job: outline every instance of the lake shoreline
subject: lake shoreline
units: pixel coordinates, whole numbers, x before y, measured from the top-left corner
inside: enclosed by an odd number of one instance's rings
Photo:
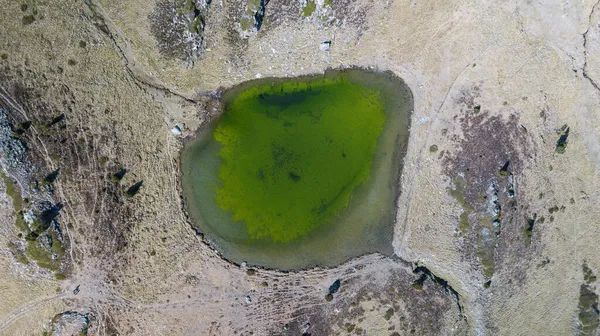
[[[331,76],[338,76],[346,72],[359,71],[365,71],[376,76],[381,76],[393,81],[400,86],[404,93],[409,106],[405,109],[406,115],[405,124],[406,128],[402,135],[408,140],[410,121],[413,104],[412,92],[403,80],[390,71],[376,71],[354,67],[339,69],[330,69],[321,74],[300,76],[292,78],[265,78],[238,84],[229,89],[222,89],[215,95],[220,100],[221,110],[208,121],[202,124],[193,136],[189,136],[184,139],[184,145],[179,153],[178,164],[180,168],[179,174],[181,178],[179,182],[181,205],[189,224],[198,235],[202,236],[203,242],[220,255],[220,257],[236,265],[246,261],[246,259],[233,258],[226,256],[227,252],[223,252],[222,243],[214,240],[206,229],[197,224],[189,210],[189,204],[186,198],[183,186],[185,178],[182,163],[182,157],[191,142],[206,133],[207,128],[221,118],[225,109],[225,98],[235,90],[239,90],[246,86],[256,83],[265,83],[292,80]],[[397,166],[394,176],[395,181],[391,187],[396,190],[393,199],[393,211],[389,214],[391,221],[389,233],[390,240],[386,250],[375,249],[344,258],[334,263],[311,263],[302,267],[284,267],[268,265],[263,263],[254,263],[248,259],[248,264],[265,269],[276,269],[286,271],[291,271],[327,267],[335,267],[355,258],[374,253],[392,257],[394,253],[391,238],[396,222],[396,215],[398,207],[398,201],[401,191],[400,178],[403,167],[403,158],[406,152],[406,141],[398,144],[399,136],[393,141],[397,144],[393,148],[393,161]]]

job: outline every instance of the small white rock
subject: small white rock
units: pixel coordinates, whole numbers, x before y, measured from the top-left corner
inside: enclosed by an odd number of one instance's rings
[[[418,125],[424,124],[428,122],[430,118],[427,116],[425,117],[423,117],[419,119],[416,123]]]
[[[251,303],[251,299],[250,296],[246,296],[245,300],[246,304],[250,304]]]
[[[177,136],[181,136],[182,134],[181,128],[177,125],[175,125],[171,130],[172,133]]]
[[[320,44],[320,50],[324,52],[327,51],[329,51],[331,47],[331,41],[325,41],[321,43]]]

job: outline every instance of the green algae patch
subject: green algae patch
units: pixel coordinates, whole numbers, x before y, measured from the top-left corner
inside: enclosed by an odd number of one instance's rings
[[[336,80],[325,79],[308,82],[286,82],[275,85],[265,85],[244,91],[227,107],[227,111],[214,132],[214,137],[222,145],[219,153],[222,163],[219,172],[220,185],[217,189],[217,202],[221,208],[231,212],[235,221],[245,221],[251,239],[266,237],[274,241],[287,242],[310,232],[318,226],[325,223],[347,205],[355,188],[369,177],[378,137],[381,132],[385,118],[379,93],[348,81],[342,77]]]
[[[373,252],[392,254],[392,241],[402,161],[408,136],[408,126],[413,97],[404,82],[390,73],[379,73],[353,69],[338,71],[328,71],[324,74],[290,79],[263,79],[246,82],[223,92],[221,99],[225,110],[221,116],[207,124],[197,136],[185,146],[181,153],[182,189],[186,209],[196,229],[226,258],[236,262],[282,269],[296,269],[319,265],[334,266],[350,258]]]

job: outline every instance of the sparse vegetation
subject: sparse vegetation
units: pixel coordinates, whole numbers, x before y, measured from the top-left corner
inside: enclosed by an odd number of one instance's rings
[[[158,1],[154,10],[149,17],[151,24],[151,31],[157,41],[159,51],[164,57],[180,59],[191,62],[197,58],[203,50],[203,35],[205,27],[205,19],[210,2],[208,0],[206,6],[196,6],[196,1],[192,0],[178,0],[176,1]]]
[[[125,175],[126,175],[127,171],[126,169],[121,169],[119,172],[115,173],[110,176],[111,182],[116,183],[117,183],[122,180]]]
[[[22,24],[25,25],[29,25],[35,22],[35,17],[32,15],[26,15],[22,17]]]
[[[55,170],[43,178],[45,179],[43,180],[45,184],[51,184],[55,182],[59,174],[60,169],[57,169]]]
[[[579,310],[578,316],[580,324],[580,329],[584,335],[590,335],[598,328],[599,324],[600,311],[598,308],[598,295],[595,293],[593,288],[586,284],[582,284],[580,287]]]
[[[423,289],[424,282],[427,280],[427,276],[424,272],[420,277],[411,284],[414,289],[419,290],[419,291]]]
[[[24,253],[20,251],[13,251],[13,256],[15,257],[16,261],[22,264],[27,265],[29,264],[29,261]]]
[[[588,266],[585,262],[584,262],[582,266],[583,271],[584,279],[587,284],[590,284],[596,281],[597,279],[597,277],[593,272]]]
[[[394,309],[392,308],[390,308],[386,310],[384,317],[385,320],[390,320],[391,318],[394,314]]]
[[[189,29],[190,32],[196,34],[200,34],[203,32],[205,23],[204,22],[204,18],[200,15],[194,19],[191,23]]]
[[[508,169],[510,162],[511,161],[507,161],[499,171],[499,175],[503,177],[508,175]]]
[[[98,160],[98,164],[102,167],[104,167],[108,161],[108,157],[104,156],[100,156]]]
[[[464,193],[466,180],[460,176],[456,176],[454,180],[455,188],[451,190],[450,189],[450,193],[457,201],[462,207],[463,210],[459,218],[459,223],[458,227],[460,232],[464,234],[468,231],[470,227],[469,220],[469,215],[475,210],[470,204],[466,202]]]
[[[15,221],[15,225],[18,230],[22,232],[27,232],[29,229],[28,225],[25,222],[23,213],[21,209],[24,201],[22,198],[20,191],[16,187],[16,183],[14,182],[0,169],[0,176],[3,180],[6,187],[6,194],[11,198],[16,217]]]
[[[51,251],[52,247],[48,248],[47,245],[58,244],[60,242],[54,243],[50,235],[45,234],[40,236],[35,240],[29,242],[26,251],[26,255],[32,260],[36,262],[38,266],[54,271],[58,271],[58,261],[53,259]]]
[[[346,324],[344,325],[347,332],[350,333],[354,330],[356,326],[355,325],[355,324],[348,323],[344,323]]]
[[[494,250],[494,246],[485,242],[480,242],[481,246],[478,247],[477,252],[477,256],[482,266],[483,274],[487,279],[491,279],[494,274],[495,270]]]
[[[316,4],[314,0],[308,0],[306,4],[302,9],[303,15],[304,17],[308,17],[312,15],[315,12],[316,8]]]

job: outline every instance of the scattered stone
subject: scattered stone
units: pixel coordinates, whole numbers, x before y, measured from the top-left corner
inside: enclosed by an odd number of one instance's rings
[[[175,125],[171,130],[172,134],[176,136],[181,136],[182,134],[182,132],[181,128],[177,125]]]
[[[252,301],[250,296],[246,296],[245,299],[246,304],[250,304]]]
[[[139,181],[130,187],[125,191],[125,197],[127,198],[131,198],[135,196],[139,191],[143,183],[143,181]]]
[[[534,214],[532,218],[526,219],[526,226],[524,230],[524,235],[526,240],[526,244],[529,245],[530,245],[533,232],[533,229],[536,221],[537,215],[538,214]]]
[[[558,131],[560,132],[560,136],[556,144],[556,152],[560,154],[562,154],[565,152],[568,141],[567,141],[569,134],[570,129],[566,124]]]
[[[88,335],[88,332],[93,328],[92,323],[96,318],[90,313],[81,314],[75,311],[68,311],[56,315],[52,320],[50,332],[47,334],[54,335]]]
[[[309,331],[311,327],[311,323],[309,322],[307,322],[303,328],[302,331],[304,333],[308,332],[308,329]]]
[[[325,41],[320,43],[320,50],[324,52],[329,51],[331,47],[331,41]]]
[[[334,294],[339,291],[339,290],[341,286],[341,282],[338,278],[338,280],[334,281],[331,286],[330,286],[328,290],[329,294]]]
[[[157,42],[159,51],[163,57],[180,59],[186,61],[189,65],[193,65],[194,61],[198,59],[205,47],[204,42],[205,18],[208,14],[210,7],[211,0],[179,0],[175,1],[158,1],[153,11],[149,16],[151,31]]]
[[[506,176],[508,172],[508,168],[510,163],[510,161],[507,161],[499,171],[499,175],[502,176]]]
[[[248,0],[247,5],[246,11],[240,19],[241,36],[246,39],[250,34],[258,32],[262,26],[265,14],[266,8],[270,0]]]

